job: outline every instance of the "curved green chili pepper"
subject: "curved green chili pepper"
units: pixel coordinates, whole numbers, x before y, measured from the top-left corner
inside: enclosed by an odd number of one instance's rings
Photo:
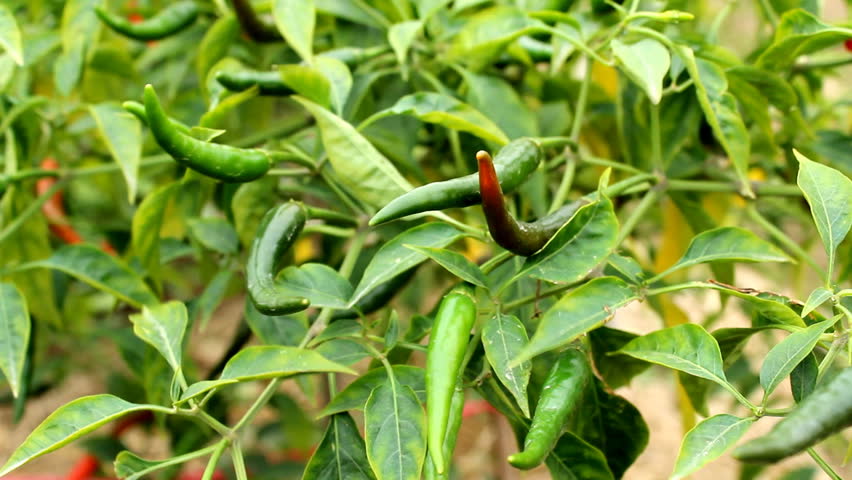
[[[282,315],[300,311],[309,307],[310,301],[304,298],[290,296],[276,285],[275,277],[279,270],[282,258],[304,227],[307,217],[304,207],[297,203],[290,202],[271,209],[263,217],[251,247],[246,267],[247,285],[248,295],[258,311],[267,315]]]
[[[271,168],[272,160],[269,153],[258,149],[242,149],[226,145],[204,142],[179,131],[175,128],[163,109],[153,87],[149,84],[144,89],[144,103],[150,129],[159,145],[180,164],[211,177],[228,182],[247,182],[263,176]]]
[[[449,418],[443,448],[443,454],[446,459],[451,459],[455,448],[463,416],[465,397],[463,388],[457,388],[454,392],[452,397]],[[424,466],[424,476],[426,480],[444,480],[448,478],[448,471],[438,475],[435,465],[430,459]]]
[[[386,306],[402,289],[414,275],[416,268],[413,268],[394,277],[384,283],[377,286],[355,303],[354,308],[335,311],[331,316],[330,321],[358,318],[362,315],[368,315]]]
[[[144,105],[135,101],[126,101],[122,103],[122,107],[127,111],[132,114],[145,125],[148,126],[148,121]],[[183,133],[189,134],[191,127],[177,120],[170,118],[171,123],[174,128]]]
[[[736,449],[733,454],[735,458],[745,462],[774,462],[802,451],[832,434],[852,425],[852,368],[846,368],[829,382],[809,395],[790,413],[781,420],[768,434],[748,442]]]
[[[284,83],[280,74],[277,70],[270,71],[246,70],[233,72],[225,71],[218,72],[215,77],[218,82],[227,89],[231,91],[243,91],[257,85],[261,95],[278,96],[286,96],[295,92]]]
[[[237,19],[243,30],[253,41],[260,43],[284,41],[276,26],[263,21],[259,18],[251,5],[249,0],[232,0],[232,5],[234,9]]]
[[[590,201],[584,198],[568,204],[535,222],[517,222],[506,209],[505,202],[497,173],[490,156],[486,151],[479,151],[477,155],[482,206],[489,228],[492,237],[497,244],[509,251],[522,256],[529,256],[540,250],[561,227],[571,218],[578,209]]]
[[[476,317],[476,305],[469,288],[460,287],[453,290],[443,298],[437,313],[430,337],[427,356],[426,371],[427,419],[428,423],[427,436],[427,445],[433,463],[438,474],[443,474],[446,467],[444,452],[452,401],[462,370],[462,362]]]
[[[439,210],[456,207],[466,207],[480,203],[481,199],[478,177],[477,173],[445,181],[429,183],[414,189],[396,198],[378,212],[370,221],[370,225],[376,225],[409,215],[434,210]],[[499,182],[506,192],[513,192],[536,169],[542,158],[542,152],[538,142],[529,138],[522,138],[513,141],[502,148],[495,160]]]
[[[574,410],[581,395],[592,377],[591,369],[585,353],[575,348],[570,348],[564,352],[554,364],[546,377],[533,417],[531,425],[525,439],[523,451],[509,456],[508,462],[519,469],[531,469],[541,464],[550,452],[560,437],[569,415]]]
[[[190,26],[196,19],[199,13],[199,9],[193,1],[182,1],[173,4],[159,12],[154,16],[140,23],[135,24],[124,18],[111,14],[99,6],[95,8],[95,12],[102,21],[113,30],[129,38],[144,41],[159,40],[172,35]]]

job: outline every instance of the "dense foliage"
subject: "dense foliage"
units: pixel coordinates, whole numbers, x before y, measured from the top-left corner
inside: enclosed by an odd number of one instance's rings
[[[3,0],[0,9],[0,392],[19,418],[31,398],[50,394],[63,378],[98,365],[107,381],[103,393],[74,400],[51,413],[0,468],[0,476],[119,419],[112,433],[85,436],[92,452],[111,458],[118,478],[175,478],[186,462],[204,460],[204,480],[227,471],[231,479],[451,478],[453,453],[466,402],[486,401],[510,422],[522,451],[506,460],[519,469],[545,465],[553,478],[612,479],[623,477],[648,443],[649,429],[639,410],[616,392],[654,363],[675,371],[685,435],[671,478],[684,478],[724,454],[750,462],[773,462],[805,450],[828,476],[839,479],[840,458],[812,448],[852,423],[851,330],[852,318],[852,144],[850,27],[827,22],[816,0],[762,0],[757,2],[554,0],[192,0]],[[197,332],[204,332],[220,305],[245,298],[245,309],[217,363],[199,364]],[[143,459],[120,445],[120,433],[135,423],[169,435],[171,458]],[[642,301],[659,315],[658,329],[640,336],[618,310]],[[674,300],[684,294],[718,300],[718,311],[684,311]],[[767,417],[785,417],[768,436],[741,443],[749,428]],[[751,322],[735,328],[715,328],[719,319],[742,314]],[[761,463],[742,463],[742,478],[755,478]],[[318,414],[325,435],[310,424]]]

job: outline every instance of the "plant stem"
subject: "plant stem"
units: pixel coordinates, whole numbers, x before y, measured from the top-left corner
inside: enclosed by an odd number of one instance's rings
[[[481,267],[482,272],[486,275],[490,273],[498,267],[513,257],[512,253],[508,251],[503,251],[493,257],[484,263]]]
[[[612,168],[614,170],[619,170],[635,174],[645,174],[645,172],[639,169],[629,165],[611,160],[597,157],[592,157],[585,155],[580,155],[579,159],[581,163]]]
[[[20,171],[14,174],[9,176],[8,180],[14,183],[34,178],[51,177],[57,177],[62,176],[60,172],[56,170],[31,169],[31,170]]]
[[[663,192],[658,188],[653,188],[649,191],[648,191],[634,210],[622,225],[615,245],[619,245],[628,237],[639,221],[647,215],[649,209],[655,205]]]
[[[652,166],[655,174],[662,176],[665,172],[665,167],[663,163],[661,144],[660,119],[660,108],[659,104],[652,104],[650,107],[650,121]]]
[[[821,457],[813,448],[808,448],[807,452],[811,457],[829,477],[833,480],[843,480]]]
[[[759,5],[764,14],[773,27],[776,27],[779,19],[777,14],[774,9],[769,0],[759,0]]]
[[[221,435],[226,437],[230,437],[231,431],[228,427],[212,416],[203,410],[199,409],[193,411],[193,415],[199,418],[206,424],[214,430]]]
[[[845,57],[841,59],[829,60],[821,62],[812,62],[794,65],[792,69],[796,72],[803,72],[808,70],[823,69],[831,69],[852,64],[852,57]]]
[[[720,289],[722,288],[711,283],[699,281],[692,281],[653,289],[649,289],[645,292],[645,296],[647,297],[689,289],[698,288]],[[646,281],[647,284],[651,284],[658,280],[661,275],[658,275]]]
[[[739,191],[738,185],[732,183],[703,180],[682,180],[672,179],[667,181],[667,189],[673,191],[709,192],[734,193]],[[752,182],[751,186],[756,194],[767,196],[793,196],[798,197],[802,196],[801,190],[795,185],[786,185],[766,184],[758,182]]]
[[[202,480],[212,480],[213,476],[214,475],[220,459],[224,451],[230,444],[230,440],[226,438],[222,438],[215,446],[212,454],[203,473]]]
[[[508,311],[513,310],[522,306],[533,302],[539,299],[548,297],[576,287],[576,286],[583,281],[562,285],[555,286],[543,291],[520,298],[510,302],[504,303],[502,307],[503,311]]]
[[[273,378],[258,398],[253,403],[249,409],[237,423],[231,428],[231,432],[237,432],[254,418],[266,404],[276,392],[282,380],[281,378]]]
[[[324,224],[322,225],[307,225],[304,229],[304,233],[316,233],[343,238],[351,238],[355,230],[350,228],[342,228]]]
[[[234,469],[237,480],[248,480],[248,477],[244,461],[244,457],[239,442],[234,442],[231,449],[231,454],[233,462]]]
[[[572,149],[576,149],[578,147],[576,139],[571,137],[557,136],[552,137],[538,137],[534,139],[538,142],[542,148],[556,148],[567,147]]]
[[[57,192],[64,187],[65,179],[62,179],[50,186],[50,188],[28,205],[16,218],[6,225],[0,233],[0,246],[20,228],[25,224],[28,219],[38,212],[41,207]]]
[[[279,169],[271,169],[265,174],[269,176],[288,177],[303,177],[310,176],[313,172],[300,168],[294,168],[288,169],[283,168]]]
[[[826,271],[821,268],[817,263],[799,244],[794,241],[784,232],[770,222],[763,216],[759,212],[753,205],[749,205],[746,210],[749,217],[764,229],[773,238],[795,255],[798,259],[807,263],[823,278],[828,278]]]
[[[554,200],[550,206],[547,213],[552,213],[561,207],[567,197],[573,182],[576,169],[575,153],[573,152],[566,151],[565,171],[564,171],[562,179],[555,195],[554,196]]]

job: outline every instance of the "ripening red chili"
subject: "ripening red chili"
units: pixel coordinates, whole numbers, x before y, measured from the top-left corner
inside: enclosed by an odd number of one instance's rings
[[[94,474],[99,470],[99,461],[97,457],[91,454],[86,454],[73,467],[66,477],[66,480],[87,480],[94,476]]]
[[[844,45],[847,51],[852,52],[852,39],[847,39],[844,43]]]

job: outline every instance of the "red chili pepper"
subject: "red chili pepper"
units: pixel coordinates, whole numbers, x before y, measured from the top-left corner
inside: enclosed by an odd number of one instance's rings
[[[847,51],[852,52],[852,39],[847,39],[844,43],[844,45]]]
[[[481,414],[488,413],[496,413],[497,411],[492,405],[485,400],[477,400],[471,401],[465,403],[463,410],[462,417],[467,418]]]
[[[91,454],[85,454],[75,465],[66,477],[66,480],[88,480],[98,471],[100,462],[97,457]]]

